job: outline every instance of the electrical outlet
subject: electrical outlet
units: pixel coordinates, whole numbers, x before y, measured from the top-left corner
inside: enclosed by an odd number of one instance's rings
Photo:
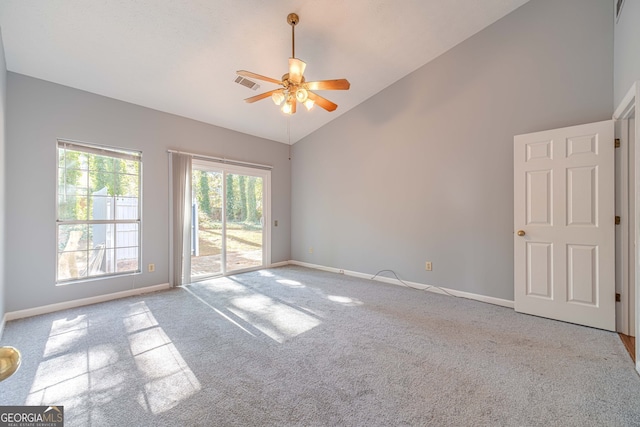
[[[432,262],[428,261],[425,264],[425,270],[428,271],[432,271]]]
[[[275,220],[274,222],[274,226],[277,227],[278,225],[278,220]]]
[[[155,264],[151,263],[149,264],[148,265],[148,272],[154,272],[155,270]]]
[[[313,247],[309,247],[309,254],[313,254]]]
[[[342,269],[340,269],[339,272],[339,274],[344,274],[344,270]]]

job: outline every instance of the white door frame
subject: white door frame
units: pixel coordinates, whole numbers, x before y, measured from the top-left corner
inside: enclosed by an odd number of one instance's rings
[[[634,157],[635,143],[629,139],[630,135],[629,127],[631,123],[628,119],[615,120],[615,137],[619,144],[615,152],[615,207],[616,216],[620,218],[620,223],[615,227],[616,239],[616,292],[619,297],[616,307],[616,331],[629,336],[635,336],[635,326],[633,292],[633,286],[635,278],[635,266],[633,262],[635,247],[634,239],[636,222],[635,217],[635,178]]]
[[[640,112],[640,81],[635,81],[613,114],[613,120],[626,120],[634,116],[636,112]],[[628,285],[629,295],[625,296],[627,305],[624,309],[628,313],[631,311],[635,312],[635,319],[628,319],[627,322],[635,321],[635,332],[640,331],[640,316],[637,309],[640,305],[640,274],[634,274],[635,278],[633,288]],[[633,261],[632,271],[636,272],[640,271],[638,262],[640,259],[640,247],[634,243],[640,242],[639,231],[640,227],[630,227],[626,229],[629,242],[629,247],[633,247],[632,253],[627,256],[629,264]],[[635,171],[640,171],[640,123],[636,116],[635,123],[635,146],[633,164]],[[640,188],[640,173],[635,173],[635,208],[636,216],[640,209],[640,197],[638,197],[638,191]],[[640,354],[640,340],[636,339],[636,356]],[[636,369],[640,374],[640,358],[636,357]],[[635,301],[631,301],[631,289],[635,295]],[[635,229],[632,236],[630,228]],[[630,310],[633,303],[635,310]]]
[[[271,170],[217,162],[209,160],[205,157],[194,157],[192,159],[192,166],[197,166],[199,169],[220,172],[223,174],[222,203],[224,207],[222,238],[223,242],[221,262],[221,276],[225,276],[269,267],[271,262]],[[234,174],[259,177],[263,179],[263,224],[262,231],[263,235],[262,258],[262,265],[258,267],[253,267],[233,270],[228,273],[226,265],[226,177],[229,173]],[[218,276],[218,274],[214,274],[209,276],[203,276],[201,280],[205,280],[212,277]],[[189,270],[189,280],[191,280],[191,273]]]

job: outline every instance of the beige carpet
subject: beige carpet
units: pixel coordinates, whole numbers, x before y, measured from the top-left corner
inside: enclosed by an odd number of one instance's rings
[[[502,307],[298,267],[283,267],[208,281],[186,287],[7,323],[1,344],[18,346],[25,357],[20,371],[0,385],[0,404],[65,405],[66,426],[183,426],[400,425],[425,426],[623,426],[640,425],[640,380],[617,334],[520,314]]]

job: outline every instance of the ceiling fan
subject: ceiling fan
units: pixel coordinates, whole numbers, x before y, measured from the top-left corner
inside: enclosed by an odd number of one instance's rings
[[[246,103],[252,103],[270,96],[276,105],[280,105],[283,112],[287,114],[295,114],[297,102],[303,103],[309,111],[315,104],[330,112],[338,108],[336,104],[312,91],[319,90],[347,90],[351,87],[347,79],[326,80],[306,82],[303,74],[307,63],[295,57],[295,27],[299,21],[298,14],[290,13],[287,17],[287,22],[292,26],[292,56],[289,60],[289,73],[282,75],[282,81],[244,70],[238,70],[237,74],[244,77],[257,79],[283,86],[282,88],[276,89],[245,99]]]

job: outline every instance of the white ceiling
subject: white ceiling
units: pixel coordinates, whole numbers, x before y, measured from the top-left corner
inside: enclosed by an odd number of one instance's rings
[[[255,92],[234,82],[236,70],[242,69],[279,79],[288,71],[288,58],[291,54],[291,28],[285,20],[290,11],[301,17],[296,29],[296,56],[307,63],[306,80],[346,78],[352,83],[349,91],[326,91],[318,93],[340,105],[334,113],[316,107],[309,113],[303,108],[290,118],[291,143],[296,142],[520,6],[527,0],[245,0],[0,0],[0,22],[8,70],[272,140],[288,143],[287,125],[288,119],[269,98],[253,104],[244,103],[243,99],[278,87],[266,82]]]

